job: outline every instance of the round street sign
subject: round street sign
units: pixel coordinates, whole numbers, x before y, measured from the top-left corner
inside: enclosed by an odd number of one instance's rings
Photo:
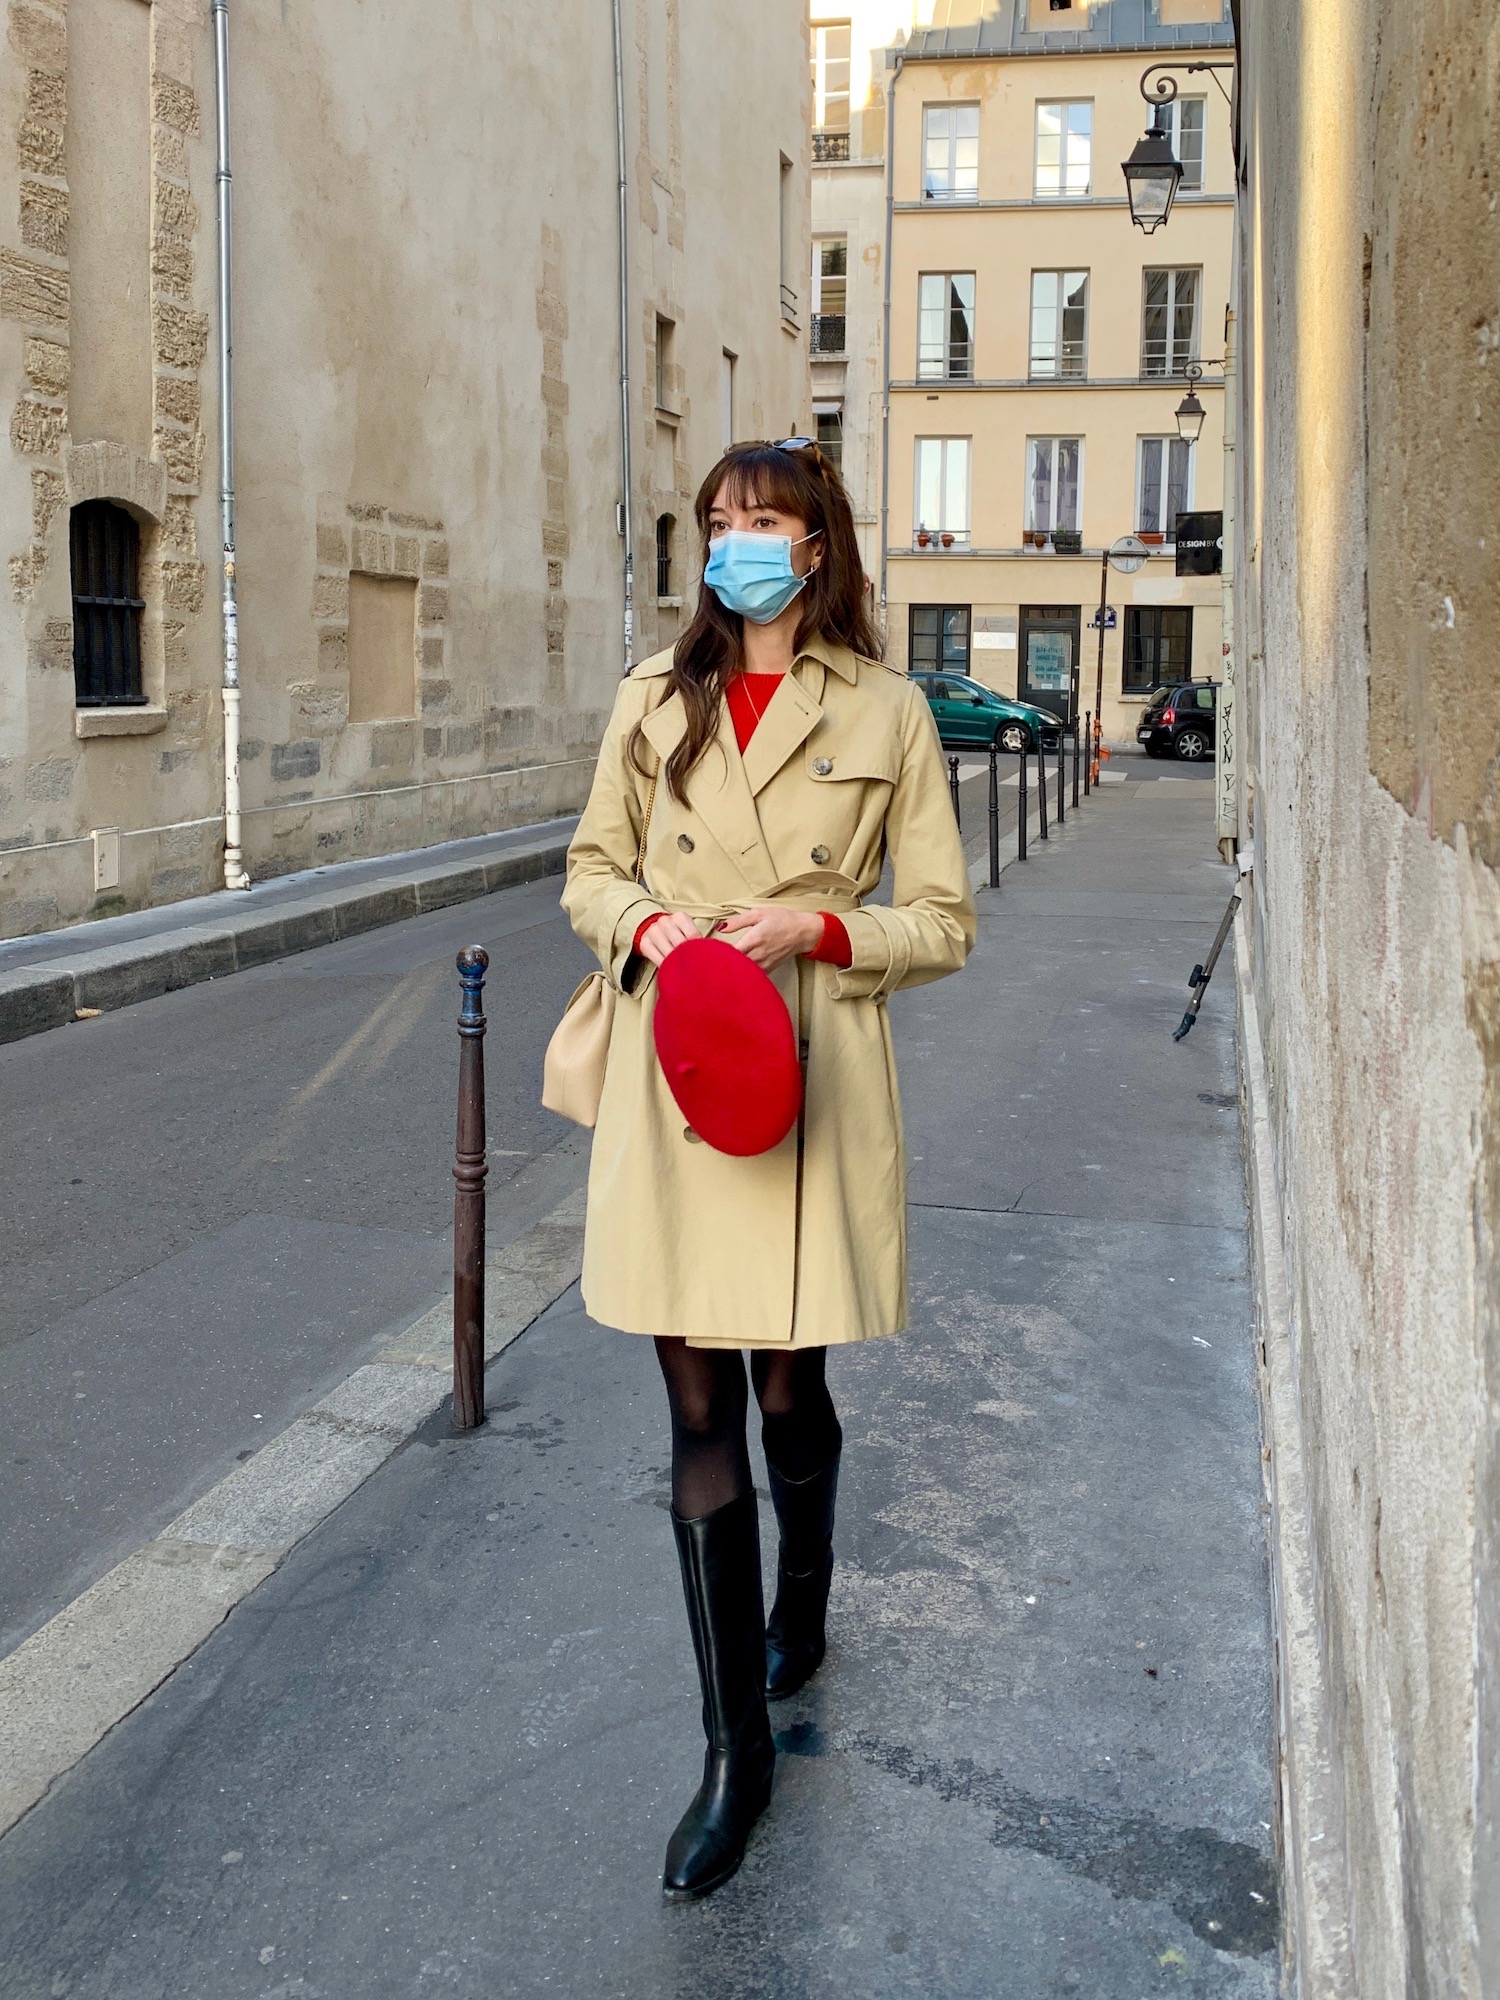
[[[1150,552],[1148,546],[1136,535],[1127,535],[1117,539],[1108,552],[1108,562],[1118,571],[1125,574],[1133,574],[1143,567]]]

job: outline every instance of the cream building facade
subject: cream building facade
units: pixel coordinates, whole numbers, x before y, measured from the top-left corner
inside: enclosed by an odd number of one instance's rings
[[[607,3],[444,13],[367,0],[235,0],[228,17],[232,120],[238,628],[244,861],[252,878],[545,818],[578,805],[625,654],[616,76]],[[9,436],[0,447],[0,536],[10,584],[0,608],[0,935],[211,890],[223,881],[224,819],[214,36],[207,0],[9,0],[0,87],[0,376]],[[752,18],[679,0],[620,0],[635,653],[674,637],[693,566],[691,495],[728,435],[780,435],[811,422],[806,324],[810,86],[801,0],[763,0]]]
[[[840,418],[843,450],[895,661],[970,672],[999,691],[1063,707],[1096,707],[1101,552],[1123,535],[1141,533],[1154,551],[1137,577],[1109,574],[1102,675],[1105,738],[1130,739],[1151,685],[1170,677],[1221,678],[1223,589],[1217,577],[1178,578],[1172,537],[1177,512],[1222,509],[1224,323],[1229,297],[1234,189],[1228,102],[1234,31],[1219,0],[1101,0],[1061,7],[1039,0],[930,0],[926,6],[836,11],[819,0],[812,11],[816,115],[847,117],[849,155],[826,124],[814,132],[814,278],[844,261],[845,351],[836,359],[825,335],[814,345],[814,398],[826,436]],[[1169,231],[1149,237],[1131,226],[1120,167],[1150,119],[1138,86],[1151,61],[1219,61],[1223,72],[1180,73],[1169,129],[1186,170]],[[1175,417],[1191,364],[1204,368],[1198,392],[1208,414],[1196,445],[1179,439]],[[848,35],[849,110],[825,80]],[[886,233],[889,237],[889,379],[884,341]],[[895,137],[888,176],[884,161],[887,126]]]

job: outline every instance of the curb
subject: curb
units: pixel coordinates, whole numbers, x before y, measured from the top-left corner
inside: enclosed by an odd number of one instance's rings
[[[133,943],[88,949],[81,938],[78,950],[0,974],[0,1045],[73,1022],[81,1010],[111,1011],[430,912],[564,872],[568,840],[555,837],[511,849],[488,860],[436,866],[399,877],[388,877],[286,903],[213,925],[187,926]]]
[[[326,1519],[439,1409],[451,1393],[452,1307],[443,1297],[334,1389],[0,1661],[0,1836],[4,1835],[56,1782],[174,1671],[278,1565],[296,1544]],[[487,1363],[515,1342],[580,1276],[585,1197],[581,1188],[512,1242],[486,1267],[488,1309],[485,1339]]]
[[[1246,1181],[1251,1220],[1252,1283],[1257,1329],[1274,1639],[1274,1693],[1277,1721],[1277,1847],[1283,1880],[1284,1924],[1282,1955],[1286,1990],[1305,2000],[1342,2000],[1355,1992],[1340,1789],[1334,1764],[1332,1712],[1320,1641],[1291,1295],[1288,1282],[1264,1057],[1250,966],[1249,934],[1242,905],[1234,931]]]

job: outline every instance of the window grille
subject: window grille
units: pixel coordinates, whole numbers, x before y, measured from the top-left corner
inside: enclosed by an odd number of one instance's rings
[[[143,705],[146,699],[142,686],[141,623],[144,601],[139,594],[139,527],[125,510],[107,501],[89,501],[72,509],[70,535],[76,703],[81,707]]]

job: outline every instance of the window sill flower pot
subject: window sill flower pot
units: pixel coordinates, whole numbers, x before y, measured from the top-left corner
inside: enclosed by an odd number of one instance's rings
[[[1141,530],[1139,536],[1140,540],[1150,546],[1162,546],[1166,540],[1163,532]]]
[[[925,549],[930,545],[931,537],[927,530],[919,530],[916,536],[916,546],[920,549]]]
[[[1076,530],[1054,530],[1053,541],[1055,551],[1060,554],[1080,554],[1082,549],[1082,531]]]
[[[944,549],[950,549],[954,546],[955,537],[953,533],[945,531],[940,536],[941,544]]]

